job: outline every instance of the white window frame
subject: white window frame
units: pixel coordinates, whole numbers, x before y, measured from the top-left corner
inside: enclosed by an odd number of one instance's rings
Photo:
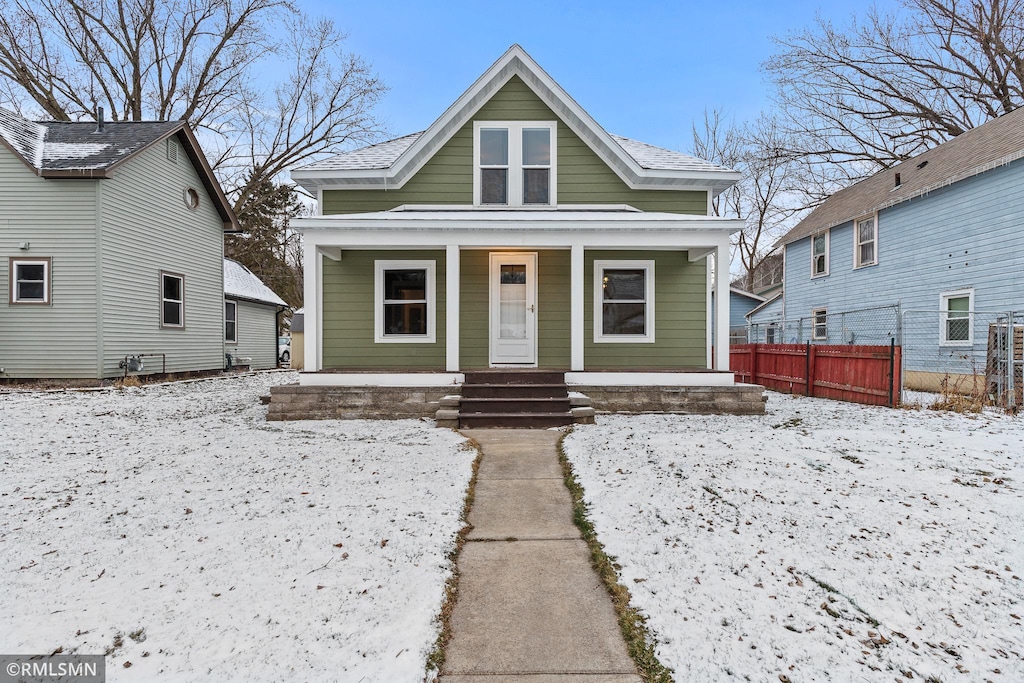
[[[655,343],[655,260],[595,260],[593,265],[594,273],[594,286],[593,290],[594,312],[593,323],[595,343]],[[605,334],[603,330],[603,306],[605,302],[602,295],[604,273],[605,269],[645,269],[645,335],[621,335]],[[635,299],[630,302],[636,303]]]
[[[238,306],[236,301],[225,300],[225,342],[230,343],[237,343],[238,337]],[[230,321],[234,326],[234,336],[229,336],[227,327],[229,320],[228,313],[228,309],[230,306],[233,311],[233,315],[230,320]]]
[[[376,343],[436,343],[436,260],[376,260],[374,282],[374,326]],[[426,270],[427,333],[422,335],[404,335],[385,334],[385,324],[384,303],[403,303],[386,301],[384,297],[384,272],[390,270],[416,270],[419,269]]]
[[[811,322],[812,326],[811,335],[812,340],[821,341],[828,339],[828,330],[827,321],[828,313],[826,307],[812,309],[811,314]],[[823,322],[820,323],[824,330],[824,334],[819,335],[819,326],[818,317],[820,314],[823,318]]]
[[[811,253],[811,278],[824,277],[829,274],[830,260],[830,229],[811,235],[810,249]],[[814,240],[820,236],[824,236],[824,252],[822,255],[824,258],[824,268],[822,272],[816,272],[816,267],[817,259],[814,250]]]
[[[10,279],[10,304],[25,305],[49,305],[51,301],[51,258],[47,257],[43,258],[10,257],[9,261]],[[18,285],[19,281],[18,272],[21,266],[39,266],[43,266],[43,299],[20,297]]]
[[[878,220],[878,213],[868,216],[864,216],[855,220],[853,226],[854,269],[876,265],[879,263]],[[860,257],[861,245],[869,243],[860,241],[860,226],[864,221],[872,220],[873,229],[872,240],[874,247],[874,260],[867,262],[861,262]]]
[[[557,121],[474,121],[473,155],[473,178],[474,206],[481,206],[525,208],[547,208],[557,206]],[[480,133],[481,129],[506,129],[508,133],[508,175],[507,204],[481,204],[482,189],[480,155]],[[523,130],[545,128],[550,131],[549,200],[547,204],[523,204],[523,153],[522,144]],[[525,168],[544,168],[541,166],[529,166]]]
[[[180,274],[167,271],[160,271],[160,309],[159,316],[161,328],[174,329],[185,329],[185,311],[184,276]],[[170,299],[165,296],[165,277],[177,278],[180,282],[180,291],[181,299]],[[176,324],[174,323],[167,323],[164,318],[164,307],[167,302],[177,303],[180,310],[180,322]]]
[[[940,318],[939,335],[939,345],[945,347],[968,347],[974,345],[974,288],[965,288],[967,289],[954,290],[941,293],[939,301]],[[968,297],[968,340],[951,340],[947,338],[949,314],[948,303],[951,299],[958,299]]]

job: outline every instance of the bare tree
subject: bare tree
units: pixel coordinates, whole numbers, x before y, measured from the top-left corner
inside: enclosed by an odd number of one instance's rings
[[[89,119],[100,105],[112,120],[184,120],[197,129],[241,221],[265,199],[260,196],[287,168],[356,140],[367,140],[378,134],[378,125],[369,112],[385,89],[364,61],[342,50],[344,37],[329,20],[311,21],[287,0],[0,0],[0,101],[19,110],[33,109],[58,120]]]
[[[818,17],[815,27],[775,39],[779,52],[763,65],[776,87],[778,108],[797,141],[791,151],[817,168],[818,198],[840,186],[895,164],[1024,104],[1024,0],[902,0],[902,12],[884,13],[872,6],[862,20],[840,28]]]
[[[797,163],[790,154],[791,142],[776,120],[763,115],[751,124],[737,126],[725,123],[720,111],[705,112],[703,127],[693,127],[693,152],[699,157],[740,171],[743,177],[739,183],[721,194],[712,202],[714,215],[743,218],[746,226],[733,240],[733,259],[738,257],[743,270],[744,287],[751,291],[759,270],[777,238],[792,225],[792,220],[803,208]]]

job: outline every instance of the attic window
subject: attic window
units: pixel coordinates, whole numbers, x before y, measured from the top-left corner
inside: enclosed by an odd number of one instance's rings
[[[479,121],[474,123],[474,204],[481,205],[516,207],[531,206],[548,206],[556,204],[556,122],[503,122]]]
[[[167,159],[172,162],[177,163],[178,148],[176,143],[171,139],[166,139],[166,149]]]

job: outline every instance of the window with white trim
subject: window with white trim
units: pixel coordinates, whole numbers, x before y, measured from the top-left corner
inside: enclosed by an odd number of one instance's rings
[[[237,343],[237,303],[233,301],[225,301],[225,341],[231,343]]]
[[[49,304],[51,291],[50,282],[51,261],[50,257],[42,258],[21,258],[11,257],[9,261],[10,283],[10,304]]]
[[[974,289],[966,289],[941,293],[940,298],[940,346],[971,346],[974,342],[973,322],[974,314]]]
[[[182,275],[161,271],[160,275],[161,287],[161,313],[160,322],[162,328],[184,328],[184,279]]]
[[[827,308],[820,308],[811,310],[812,326],[812,340],[827,340],[828,336],[827,319]]]
[[[436,341],[436,302],[435,261],[395,261],[375,261],[375,303],[374,308],[375,330],[375,341],[379,343],[431,343]]]
[[[654,260],[627,261],[623,260],[594,261],[594,342],[651,343],[655,342],[654,319]]]
[[[811,240],[812,250],[812,255],[811,278],[828,275],[829,269],[829,248],[830,232],[826,230],[813,236]]]
[[[474,127],[474,204],[479,205],[507,206],[514,207],[555,205],[556,201],[556,148],[557,128],[555,122],[518,122],[476,121]]]
[[[855,221],[854,228],[854,245],[855,251],[854,258],[855,268],[877,264],[877,215]]]

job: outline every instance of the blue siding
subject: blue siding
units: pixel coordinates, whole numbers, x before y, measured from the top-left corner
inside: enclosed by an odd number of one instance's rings
[[[785,314],[786,318],[808,317],[812,309],[825,307],[834,312],[900,303],[903,310],[938,310],[941,292],[971,288],[975,289],[975,309],[981,311],[1024,310],[1024,160],[1020,160],[881,211],[878,217],[878,264],[853,270],[853,225],[850,221],[831,230],[829,275],[811,279],[810,237],[787,245],[785,264]]]

